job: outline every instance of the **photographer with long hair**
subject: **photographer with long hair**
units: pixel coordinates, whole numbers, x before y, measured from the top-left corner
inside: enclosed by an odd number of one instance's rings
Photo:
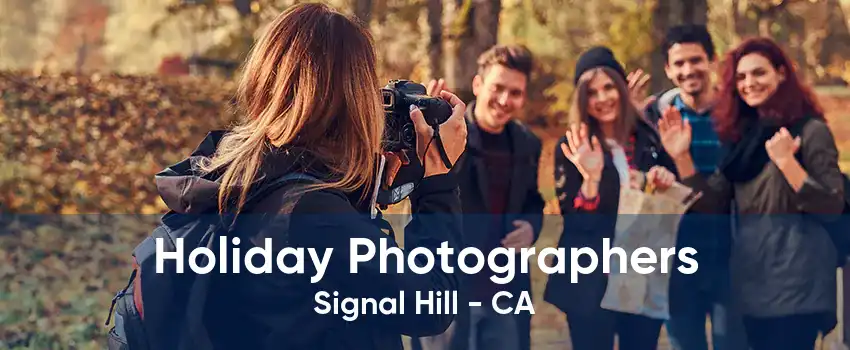
[[[401,335],[425,336],[440,334],[452,323],[453,314],[416,313],[415,293],[458,290],[458,278],[442,271],[439,259],[430,271],[420,275],[405,267],[403,273],[396,273],[396,265],[408,266],[407,254],[402,258],[389,253],[384,273],[379,255],[382,245],[397,247],[395,240],[384,231],[386,220],[374,218],[376,187],[390,184],[405,160],[420,164],[423,169],[410,196],[413,219],[405,228],[405,252],[421,246],[433,252],[446,242],[454,249],[461,230],[460,203],[455,176],[449,170],[466,148],[465,105],[452,93],[443,92],[447,120],[439,126],[439,134],[424,120],[428,113],[412,107],[409,113],[415,127],[416,144],[407,160],[403,151],[386,152],[382,143],[390,125],[386,125],[376,67],[376,54],[371,35],[362,24],[322,4],[301,4],[289,8],[272,21],[249,55],[238,91],[238,106],[243,115],[242,122],[226,134],[208,138],[194,155],[200,166],[157,179],[159,188],[171,210],[182,213],[204,212],[210,208],[236,214],[237,222],[252,228],[238,243],[243,255],[252,247],[264,247],[264,240],[271,237],[275,257],[284,248],[315,248],[320,256],[333,248],[325,268],[305,254],[302,274],[282,274],[280,265],[293,266],[292,256],[271,261],[273,273],[255,275],[247,272],[220,274],[214,269],[202,320],[212,349],[402,349]],[[319,314],[314,300],[319,291],[339,292],[339,298],[397,298],[403,290],[404,313],[391,315],[361,312],[355,320],[343,320],[343,314]],[[352,238],[371,241],[376,250],[373,259],[356,264],[357,272],[352,274]],[[294,184],[259,194],[262,184],[293,173],[306,174],[320,181]],[[262,196],[250,209],[244,207],[247,197]],[[310,281],[317,271],[325,272],[320,281]],[[425,265],[421,254],[415,265]]]
[[[675,112],[662,119],[658,124],[665,148],[673,157],[684,183],[705,193],[692,209],[702,213],[734,214],[737,219],[729,260],[733,297],[741,309],[748,340],[754,350],[783,349],[793,350],[812,349],[820,332],[827,334],[836,324],[836,249],[822,219],[827,216],[840,214],[843,208],[843,178],[839,168],[837,147],[814,93],[797,76],[793,63],[775,42],[767,38],[753,38],[745,41],[727,54],[722,67],[721,95],[715,109],[716,127],[725,151],[718,170],[709,177],[697,172],[689,151],[692,134],[690,124]],[[734,213],[729,204],[733,198],[736,204]]]

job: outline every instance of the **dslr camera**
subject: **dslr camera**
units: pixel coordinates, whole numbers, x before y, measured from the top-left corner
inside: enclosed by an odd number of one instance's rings
[[[435,127],[447,121],[452,115],[452,108],[446,101],[438,97],[428,96],[425,86],[406,80],[391,80],[381,91],[386,124],[383,145],[384,151],[395,152],[407,150],[416,150],[416,135],[415,126],[410,116],[410,106],[415,105],[420,109],[428,126]]]

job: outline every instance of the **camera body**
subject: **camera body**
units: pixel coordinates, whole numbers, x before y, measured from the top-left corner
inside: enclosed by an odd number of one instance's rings
[[[415,105],[420,109],[427,124],[431,126],[437,126],[447,121],[452,115],[452,107],[442,98],[428,96],[425,86],[406,80],[391,80],[385,87],[381,88],[382,102],[385,113],[385,134],[383,142],[383,150],[391,152],[397,152],[405,150],[416,150],[416,135],[415,126],[410,116],[410,106]]]

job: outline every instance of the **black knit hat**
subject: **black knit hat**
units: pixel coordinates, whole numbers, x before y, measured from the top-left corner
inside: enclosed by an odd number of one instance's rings
[[[626,77],[625,71],[621,64],[616,59],[613,53],[609,48],[602,46],[597,46],[589,49],[581,54],[576,64],[574,79],[574,84],[578,84],[579,79],[583,73],[591,69],[602,66],[608,67],[613,69],[622,75],[624,81]]]

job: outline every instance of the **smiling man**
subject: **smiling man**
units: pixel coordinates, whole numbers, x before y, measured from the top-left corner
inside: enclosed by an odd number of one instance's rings
[[[478,61],[478,73],[473,79],[473,92],[476,98],[468,104],[467,113],[468,140],[467,145],[468,157],[463,161],[460,182],[462,208],[465,215],[464,243],[475,247],[486,253],[500,247],[519,249],[531,247],[540,235],[544,202],[538,190],[538,164],[541,153],[541,141],[517,119],[526,103],[528,87],[533,65],[532,55],[525,47],[517,45],[497,45],[480,55]],[[500,308],[516,308],[521,292],[531,292],[530,274],[519,273],[520,259],[516,258],[515,266],[517,273],[508,285],[499,285],[489,280],[493,273],[487,269],[472,277],[468,284],[471,300],[481,301],[482,307],[471,307],[464,338],[469,340],[469,350],[490,349],[528,349],[530,345],[530,314],[525,313],[501,315],[491,307],[495,293],[504,290],[511,292],[514,298],[499,298]],[[497,266],[503,266],[508,260],[498,259]]]
[[[711,111],[715,102],[716,88],[712,85],[710,73],[715,69],[716,60],[713,42],[706,28],[701,25],[684,25],[674,27],[669,30],[665,41],[661,48],[665,58],[665,73],[676,87],[658,94],[655,103],[649,105],[647,112],[649,119],[655,122],[672,107],[691,123],[694,133],[692,151],[697,168],[700,172],[711,173],[716,167],[719,155],[719,142],[712,126]]]
[[[674,270],[670,280],[669,293],[670,318],[667,322],[667,331],[672,347],[677,350],[707,350],[706,328],[706,317],[711,316],[713,349],[718,350],[743,350],[748,349],[739,314],[729,305],[730,293],[728,279],[728,265],[732,220],[725,216],[705,216],[685,215],[680,225],[676,247],[691,247],[697,250],[695,257],[699,264],[699,271],[690,275],[679,274]],[[704,25],[682,25],[670,28],[662,48],[665,59],[665,73],[676,87],[658,94],[655,102],[648,105],[646,112],[647,118],[656,123],[661,116],[671,113],[678,113],[689,122],[692,128],[691,154],[697,170],[707,176],[717,170],[721,149],[720,143],[714,129],[711,114],[718,95],[709,75],[715,68],[715,48],[709,33]],[[676,260],[677,267],[682,263]]]
[[[533,65],[532,55],[525,47],[516,45],[497,45],[482,53],[477,61],[478,69],[472,83],[475,100],[467,103],[467,151],[452,171],[458,174],[464,220],[463,245],[481,250],[486,256],[496,248],[513,248],[516,253],[513,260],[516,273],[511,281],[502,286],[489,279],[496,274],[488,267],[490,262],[483,262],[485,267],[477,274],[464,276],[461,306],[478,301],[481,306],[471,306],[461,312],[452,328],[436,342],[432,339],[423,341],[423,349],[446,349],[446,346],[424,346],[428,344],[440,343],[447,337],[451,338],[450,349],[479,350],[526,350],[530,348],[530,326],[531,314],[527,312],[500,314],[492,304],[497,292],[506,291],[512,294],[512,298],[500,297],[496,300],[500,309],[516,308],[522,294],[531,292],[530,273],[520,273],[520,249],[531,247],[539,236],[542,224],[544,201],[538,190],[538,167],[542,144],[537,136],[517,119],[526,103],[528,87]],[[444,81],[429,83],[429,95],[435,95],[443,88]],[[492,266],[505,266],[509,261],[504,255],[498,254]],[[476,265],[475,257],[466,259],[467,267]]]

